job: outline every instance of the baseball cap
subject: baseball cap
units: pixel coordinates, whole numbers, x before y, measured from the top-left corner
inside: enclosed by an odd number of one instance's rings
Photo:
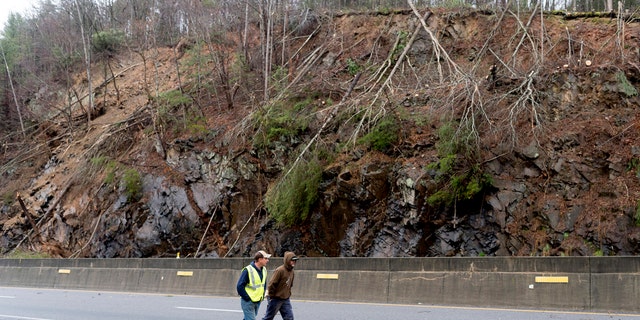
[[[270,258],[271,256],[272,255],[262,250],[261,250],[256,253],[256,257],[258,258],[262,257],[263,258]]]

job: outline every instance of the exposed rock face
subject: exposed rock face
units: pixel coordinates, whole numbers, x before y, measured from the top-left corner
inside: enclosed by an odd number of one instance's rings
[[[76,159],[54,154],[43,162],[41,172],[29,182],[24,198],[27,208],[41,223],[34,227],[18,204],[0,207],[1,244],[5,251],[22,244],[57,257],[170,257],[180,252],[182,257],[250,256],[256,250],[265,248],[279,256],[288,250],[308,256],[377,257],[511,255],[631,255],[640,253],[640,218],[638,204],[640,197],[640,141],[638,123],[639,98],[620,83],[620,71],[636,88],[640,79],[640,69],[631,64],[613,68],[604,65],[587,68],[544,66],[534,81],[517,83],[507,75],[482,89],[496,94],[497,101],[529,89],[520,85],[536,86],[535,107],[525,110],[508,110],[503,113],[527,113],[526,119],[488,119],[493,124],[504,120],[520,134],[517,139],[492,132],[492,125],[479,130],[480,154],[477,166],[491,177],[491,186],[469,199],[455,201],[453,205],[433,205],[427,200],[441,188],[438,173],[430,165],[438,161],[438,119],[434,116],[428,124],[416,125],[415,119],[444,103],[435,91],[399,92],[387,103],[408,115],[402,121],[402,140],[387,153],[356,146],[324,166],[316,203],[305,221],[290,227],[279,226],[270,217],[262,202],[267,191],[327,117],[322,112],[303,134],[276,141],[267,150],[256,148],[246,141],[236,145],[221,136],[211,140],[180,138],[163,145],[157,140],[140,144],[132,158],[142,169],[141,198],[131,202],[123,186],[107,188],[97,182],[80,185],[59,183],[56,178],[65,174]],[[483,43],[477,43],[478,21],[489,17],[450,15],[440,29],[442,42],[461,60],[471,61]],[[392,24],[384,17],[356,16],[338,22],[352,36],[368,33],[371,26],[390,25],[393,31],[414,30],[419,23],[396,17]],[[412,62],[424,64],[434,59],[433,42],[422,32],[408,52]],[[338,45],[318,59],[318,79],[342,71]],[[323,139],[339,144],[349,140],[348,134],[332,127]],[[362,40],[373,44],[379,35],[375,32]],[[318,89],[338,93],[345,88],[338,86]],[[317,42],[334,41],[332,35]],[[381,42],[394,42],[387,37]]]

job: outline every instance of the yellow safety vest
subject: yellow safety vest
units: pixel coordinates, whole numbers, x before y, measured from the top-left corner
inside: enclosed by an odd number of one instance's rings
[[[244,287],[247,293],[253,302],[258,302],[263,300],[265,292],[265,286],[267,275],[267,270],[266,266],[262,266],[262,280],[257,270],[251,264],[244,268],[246,269],[248,273],[249,283]]]

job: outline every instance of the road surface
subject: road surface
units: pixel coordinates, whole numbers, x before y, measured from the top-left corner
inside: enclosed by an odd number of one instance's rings
[[[198,296],[120,293],[108,292],[0,287],[0,320],[12,319],[19,320],[144,320],[177,320],[181,319],[198,320],[218,320],[243,319],[238,298]],[[640,314],[591,313],[479,308],[470,308],[435,306],[372,304],[306,301],[293,299],[292,302],[296,319],[301,320],[311,319],[316,320],[389,320],[393,319],[412,320],[462,320],[466,319],[479,320],[540,320],[544,319],[575,320],[640,320]],[[258,319],[262,318],[266,309],[266,301],[261,305]],[[282,319],[278,314],[275,319]]]

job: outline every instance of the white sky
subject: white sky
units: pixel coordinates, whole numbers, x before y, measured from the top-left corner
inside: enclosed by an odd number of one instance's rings
[[[0,31],[4,28],[5,23],[7,20],[10,13],[11,12],[23,14],[23,15],[36,4],[38,3],[38,0],[0,0]]]

